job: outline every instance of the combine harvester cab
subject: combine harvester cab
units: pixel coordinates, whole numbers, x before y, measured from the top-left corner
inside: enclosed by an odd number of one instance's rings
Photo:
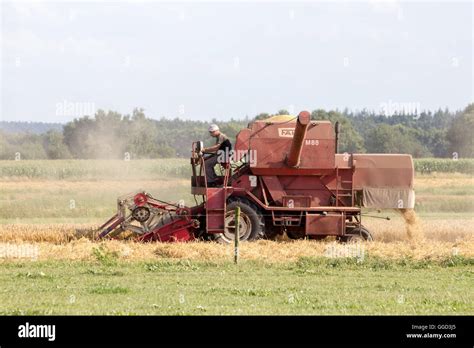
[[[338,123],[334,126],[328,121],[313,121],[306,110],[295,116],[278,116],[252,122],[249,126],[238,133],[234,151],[220,154],[221,180],[217,187],[208,187],[207,183],[201,142],[193,142],[191,162],[192,171],[191,194],[201,197],[203,203],[191,208],[159,201],[146,194],[143,203],[134,196],[133,203],[119,199],[119,213],[102,227],[104,236],[115,230],[130,229],[131,220],[139,221],[141,225],[131,229],[144,241],[185,241],[200,237],[208,237],[227,244],[234,239],[234,208],[240,205],[241,215],[239,228],[242,241],[263,238],[273,238],[285,232],[290,238],[320,239],[335,235],[341,242],[360,239],[372,240],[371,234],[362,224],[361,207],[381,209],[409,209],[414,207],[414,170],[411,156],[403,154],[367,154],[337,153],[339,133]]]

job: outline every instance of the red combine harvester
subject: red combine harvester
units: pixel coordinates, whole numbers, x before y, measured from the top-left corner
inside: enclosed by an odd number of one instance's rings
[[[180,203],[163,202],[144,192],[118,198],[118,213],[100,227],[100,237],[115,236],[124,231],[130,231],[137,235],[138,240],[170,242],[187,241],[199,238],[207,238],[229,243],[234,239],[234,208],[240,205],[241,213],[239,228],[241,240],[271,239],[284,232],[291,238],[323,239],[327,236],[336,236],[341,242],[357,239],[372,240],[371,234],[362,224],[361,207],[381,209],[413,208],[415,199],[413,190],[414,170],[411,156],[403,154],[363,154],[337,153],[339,133],[339,125],[334,126],[328,121],[313,121],[306,110],[295,116],[278,116],[252,122],[249,126],[238,133],[233,154],[221,154],[220,163],[222,175],[218,187],[208,187],[206,177],[202,142],[193,142],[191,162],[192,169],[191,194],[202,197],[202,203],[192,207],[187,207]]]

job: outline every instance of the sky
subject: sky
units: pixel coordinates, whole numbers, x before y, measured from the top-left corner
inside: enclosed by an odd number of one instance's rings
[[[294,114],[305,109],[393,110],[410,106],[416,110],[462,109],[473,100],[473,3],[469,1],[458,2],[358,1],[308,1],[304,2],[248,1],[243,3],[216,1],[171,3],[154,1],[137,2],[118,1],[61,2],[57,1],[1,1],[0,121],[20,121],[65,122],[100,109],[129,113],[136,107],[144,108],[147,116],[204,120],[252,117],[262,112],[274,113],[283,108]]]

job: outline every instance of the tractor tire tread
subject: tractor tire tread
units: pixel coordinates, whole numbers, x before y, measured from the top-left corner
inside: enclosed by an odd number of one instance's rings
[[[252,210],[255,214],[257,218],[258,222],[258,230],[252,232],[252,234],[247,241],[251,241],[261,239],[265,237],[265,225],[262,213],[260,211],[257,206],[250,201],[244,198],[240,197],[231,197],[227,202],[227,206],[232,205],[230,204],[236,203],[242,206],[246,206]],[[214,238],[219,241],[219,235]]]

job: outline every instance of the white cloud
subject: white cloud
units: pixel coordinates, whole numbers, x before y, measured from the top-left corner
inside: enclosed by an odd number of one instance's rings
[[[63,39],[44,38],[32,31],[27,29],[19,29],[18,31],[10,32],[3,35],[3,41],[2,45],[3,51],[6,55],[23,56],[35,56],[39,55],[50,56],[54,56],[60,53],[72,54],[83,57],[100,57],[104,58],[114,54],[114,52],[105,42],[92,38],[79,38],[70,36]]]
[[[373,12],[378,13],[382,13],[386,14],[391,13],[398,14],[401,8],[401,2],[398,0],[370,0],[368,2]]]
[[[51,20],[57,21],[61,16],[54,2],[48,1],[33,0],[29,1],[18,1],[6,2],[6,7],[11,6],[12,9],[17,17],[21,20],[29,20],[37,18],[41,18],[42,20],[53,21]]]

